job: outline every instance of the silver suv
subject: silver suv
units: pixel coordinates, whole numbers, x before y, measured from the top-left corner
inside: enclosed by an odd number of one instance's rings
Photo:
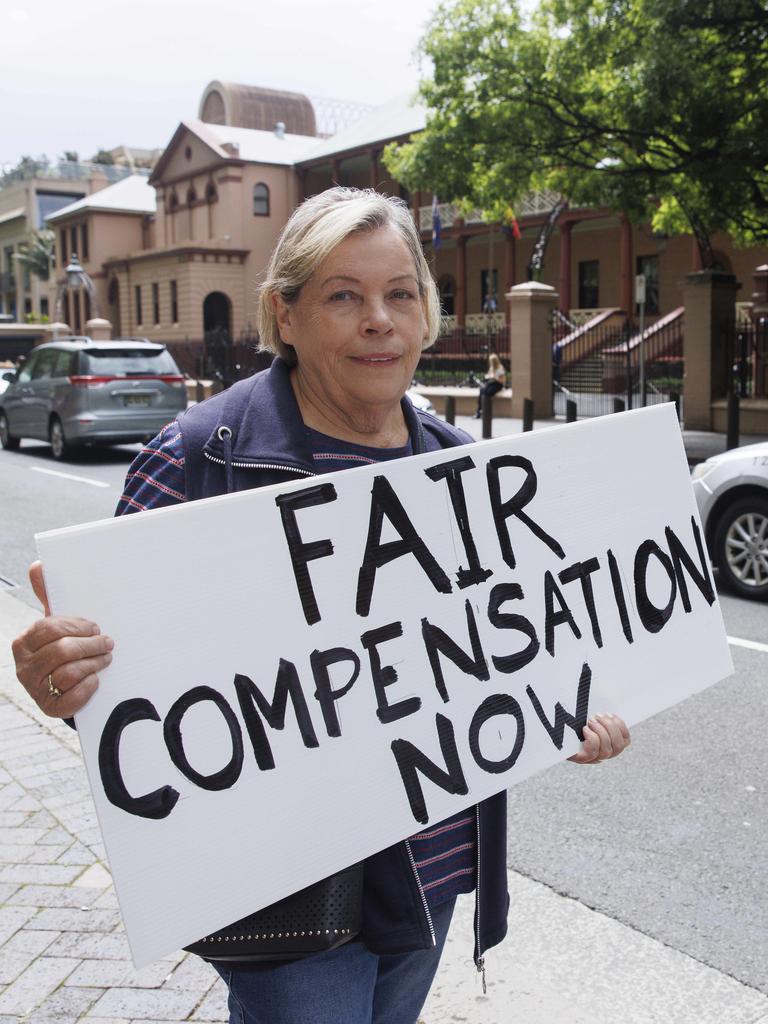
[[[140,339],[128,339],[96,342],[86,337],[69,337],[34,348],[19,371],[3,375],[9,386],[0,396],[0,443],[4,449],[17,449],[22,438],[44,439],[50,442],[54,459],[65,459],[75,447],[87,444],[110,444],[143,441],[153,436],[186,407],[186,385],[178,367],[165,346]]]

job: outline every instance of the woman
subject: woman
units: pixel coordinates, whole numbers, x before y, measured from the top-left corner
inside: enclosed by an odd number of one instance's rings
[[[468,443],[472,438],[430,415],[416,412],[404,396],[422,351],[438,334],[439,302],[410,213],[404,203],[368,191],[335,188],[306,201],[294,213],[281,236],[261,288],[259,319],[262,346],[277,355],[270,369],[189,410],[143,450],[130,469],[118,510],[121,514]],[[247,964],[237,970],[216,966],[229,985],[231,1020],[243,1024],[339,1024],[414,1024],[439,963],[457,894],[476,891],[475,963],[482,971],[484,950],[500,942],[506,931],[506,805],[503,793],[365,861],[362,931],[354,940],[330,952],[278,964]],[[111,659],[112,643],[89,621],[49,616],[28,629],[13,645],[19,679],[46,713],[64,718],[83,706],[98,684],[98,673]],[[586,764],[618,755],[630,741],[624,722],[610,715],[593,717],[585,729],[582,750],[571,759]],[[39,563],[30,571],[37,594],[45,600]]]
[[[482,404],[484,395],[490,400],[495,394],[503,388],[506,380],[506,372],[502,363],[498,355],[494,351],[489,357],[487,370],[484,381],[479,390],[477,411],[474,418],[479,419],[482,415]]]

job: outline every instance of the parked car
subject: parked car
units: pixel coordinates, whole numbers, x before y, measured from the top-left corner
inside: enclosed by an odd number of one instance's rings
[[[710,554],[719,571],[721,580],[727,588],[745,597],[768,600],[768,441],[735,449],[710,458],[694,467],[692,471],[693,486]]]
[[[421,394],[413,388],[411,388],[406,392],[407,396],[415,408],[425,412],[435,414],[435,408],[431,401],[425,396]]]
[[[49,440],[54,459],[65,459],[76,447],[84,445],[130,443],[149,439],[186,407],[186,390],[184,378],[166,346],[143,339],[121,339],[105,342],[83,337],[69,337],[34,348],[19,371],[2,374],[9,384],[0,397],[0,443],[4,449],[15,450],[23,438]]]

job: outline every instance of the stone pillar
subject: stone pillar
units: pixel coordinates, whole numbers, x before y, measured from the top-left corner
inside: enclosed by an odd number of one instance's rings
[[[466,236],[459,234],[456,239],[456,295],[455,300],[456,326],[462,329],[465,325],[467,280],[466,269],[466,248],[467,240]],[[460,231],[461,225],[458,225]]]
[[[632,226],[626,214],[622,213],[620,219],[620,305],[627,317],[632,317],[634,310],[634,290],[633,285],[634,281],[633,266]]]
[[[508,294],[511,365],[512,407],[511,415],[516,418],[523,418],[523,399],[528,398],[533,399],[536,419],[551,418],[553,414],[552,352],[552,314],[559,301],[558,293],[550,286],[537,282],[527,282],[512,287]]]
[[[58,337],[71,335],[73,333],[70,327],[67,323],[60,321],[55,321],[44,325],[44,331],[47,336],[46,341],[55,341]]]
[[[112,324],[106,319],[97,317],[87,321],[85,325],[85,334],[90,337],[95,341],[107,341],[111,340],[112,330]]]
[[[683,299],[685,308],[683,353],[685,370],[684,393],[685,429],[712,430],[712,400],[726,397],[729,381],[730,345],[735,325],[735,302],[740,285],[735,276],[719,270],[704,270],[687,274],[682,284]]]
[[[559,288],[561,307],[567,315],[571,307],[571,235],[573,227],[573,222],[567,220],[560,223],[560,253]]]

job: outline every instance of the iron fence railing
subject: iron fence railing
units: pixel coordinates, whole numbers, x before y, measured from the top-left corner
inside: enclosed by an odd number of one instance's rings
[[[424,352],[416,370],[416,379],[421,384],[433,386],[446,385],[460,385],[468,382],[471,374],[478,374],[482,378],[486,370],[489,354],[496,352],[508,366],[509,338],[507,327],[503,324],[501,329],[484,331],[476,333],[466,328],[456,328],[450,333],[440,335],[431,348]]]

